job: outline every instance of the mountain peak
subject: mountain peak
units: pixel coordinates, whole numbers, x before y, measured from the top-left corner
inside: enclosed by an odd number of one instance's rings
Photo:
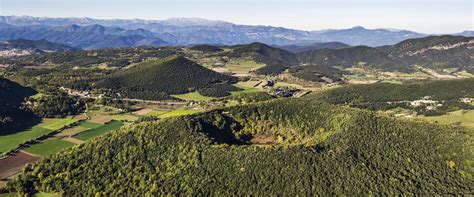
[[[188,18],[184,17],[179,17],[177,18],[171,18],[161,21],[165,24],[168,24],[182,26],[209,26],[222,25],[231,24],[231,23],[223,21],[217,20],[210,20],[201,18],[191,17]]]
[[[350,29],[360,30],[364,30],[367,29],[362,26],[355,26]]]

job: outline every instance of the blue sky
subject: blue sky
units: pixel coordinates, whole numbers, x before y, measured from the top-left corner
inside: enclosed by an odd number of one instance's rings
[[[239,24],[279,26],[307,30],[315,30],[331,28],[346,28],[359,25],[370,28],[392,28],[405,29],[428,33],[447,33],[458,32],[469,29],[474,30],[474,0],[324,0],[192,0],[68,0],[0,0],[0,15],[22,15],[60,17],[67,17],[120,18],[163,19],[174,17],[196,17],[223,20]]]

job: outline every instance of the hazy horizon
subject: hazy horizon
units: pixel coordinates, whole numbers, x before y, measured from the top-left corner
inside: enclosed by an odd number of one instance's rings
[[[345,29],[357,26],[362,26],[369,29],[386,28],[400,29],[432,34],[454,33],[474,29],[473,20],[474,16],[472,0],[437,0],[433,1],[423,0],[410,1],[406,0],[399,0],[388,2],[377,0],[364,0],[356,2],[345,0],[337,0],[329,2],[318,0],[314,1],[300,0],[290,2],[282,0],[265,0],[257,2],[252,2],[248,0],[228,0],[224,1],[210,0],[201,1],[193,0],[179,0],[175,1],[161,0],[154,1],[148,0],[140,0],[132,2],[121,0],[117,1],[105,0],[100,1],[82,0],[72,2],[64,0],[1,0],[0,5],[0,15],[5,15],[61,18],[74,17],[86,17],[98,19],[128,19],[161,20],[172,18],[200,18],[210,20],[217,20],[246,25],[259,25],[272,26],[311,31],[329,29]]]

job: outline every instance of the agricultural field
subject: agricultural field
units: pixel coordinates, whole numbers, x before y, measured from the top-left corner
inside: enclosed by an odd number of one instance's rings
[[[445,115],[437,116],[427,116],[429,117],[421,116],[417,116],[420,118],[434,122],[436,122],[442,124],[453,124],[470,128],[474,129],[474,110],[461,110],[457,111],[451,112]]]
[[[57,130],[62,128],[73,123],[77,122],[78,120],[71,116],[71,117],[62,118],[58,119],[44,119],[44,123],[39,124],[38,126],[44,128],[52,130]]]
[[[95,123],[87,121],[83,121],[85,122],[82,122],[78,125],[81,127],[87,128],[89,129],[93,129],[103,126],[103,124]]]
[[[254,92],[263,91],[260,89],[255,87],[251,87],[238,84],[234,84],[234,86],[238,88],[242,89],[244,90],[236,91],[230,91],[231,95],[235,95],[245,93]]]
[[[226,63],[224,67],[230,72],[237,74],[247,74],[257,69],[261,68],[265,66],[265,64],[258,63],[253,60],[241,59],[234,59]]]
[[[211,69],[217,72],[224,73],[232,73],[239,76],[247,76],[253,71],[257,69],[261,68],[265,66],[265,64],[258,63],[253,60],[250,60],[242,58],[237,58],[239,59],[233,59],[228,62],[227,62],[221,66],[216,66],[215,63],[219,61],[215,61],[207,62],[203,63],[203,66]]]
[[[66,129],[55,135],[55,136],[62,137],[66,137],[71,136],[78,133],[88,130],[89,128],[84,127],[80,126],[74,126],[76,127]]]
[[[79,121],[71,117],[65,117],[67,118],[51,119],[43,119],[42,123],[27,130],[12,134],[3,136],[0,137],[0,153],[2,154],[16,148],[21,144],[27,141],[35,139],[44,135],[46,135],[54,131],[62,128],[73,123]]]
[[[276,82],[274,86],[275,87],[290,87],[300,89],[305,89],[302,85],[298,84],[283,82]]]
[[[140,116],[127,114],[117,114],[119,115],[114,115],[112,116],[112,120],[122,121],[127,122],[132,122],[137,120],[141,117]]]
[[[133,115],[139,116],[143,116],[148,114],[154,111],[153,109],[146,108],[142,108],[142,109],[132,112]]]
[[[123,123],[115,120],[108,123],[99,127],[93,128],[89,130],[79,133],[73,136],[75,138],[82,140],[88,140],[95,137],[102,135],[110,131],[115,130],[123,126]]]
[[[40,142],[36,144],[31,145],[23,150],[26,152],[43,157],[46,157],[57,152],[66,148],[74,146],[76,144],[60,139],[49,139]]]
[[[52,130],[43,128],[41,127],[34,127],[32,128],[24,131],[9,135],[1,136],[0,139],[0,145],[1,143],[0,149],[0,153],[4,153],[16,148],[21,144],[25,142],[30,140],[35,139],[41,136],[46,135],[52,132]]]
[[[163,114],[168,113],[168,111],[159,111],[155,110],[153,111],[148,113],[144,116],[159,116]]]
[[[160,115],[157,117],[164,118],[165,118],[177,116],[188,115],[200,112],[200,110],[198,110],[190,108],[182,108],[184,109],[180,109],[174,110]]]
[[[209,101],[215,98],[212,97],[204,96],[200,94],[197,92],[192,92],[190,93],[183,94],[177,95],[171,95],[174,97],[182,100],[189,101]]]
[[[25,164],[37,161],[41,159],[40,157],[34,156],[20,151],[13,154],[6,158],[2,159],[0,159],[0,180],[2,179],[6,179],[10,177],[22,169]]]

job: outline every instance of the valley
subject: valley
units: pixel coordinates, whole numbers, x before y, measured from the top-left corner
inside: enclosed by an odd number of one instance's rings
[[[379,47],[353,46],[338,43],[318,44],[301,47],[289,46],[281,48],[261,43],[231,45],[155,46],[79,50],[41,41],[42,45],[53,47],[49,52],[0,57],[0,113],[0,195],[21,194],[73,195],[78,193],[93,195],[233,194],[238,195],[283,195],[418,194],[471,194],[474,190],[474,145],[474,80],[473,38],[458,36],[431,36],[426,38],[410,39],[392,45]],[[21,40],[14,43],[24,42],[30,45],[40,45],[34,42]]]

